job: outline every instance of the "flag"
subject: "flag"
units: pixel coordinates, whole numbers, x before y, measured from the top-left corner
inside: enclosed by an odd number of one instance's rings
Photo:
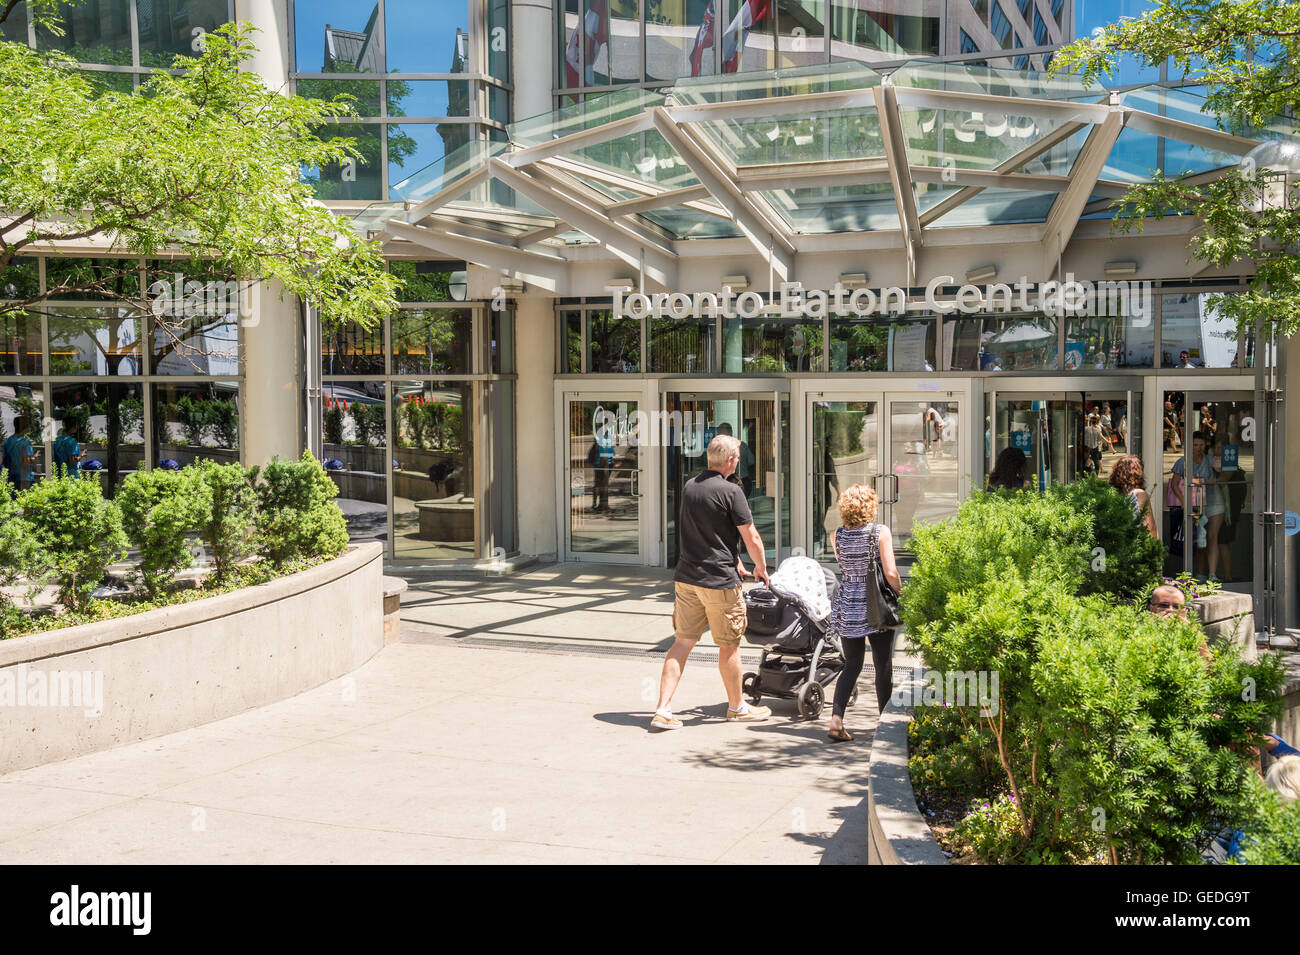
[[[689,55],[689,61],[691,69],[691,76],[701,76],[702,64],[702,59],[704,52],[712,47],[714,42],[714,23],[715,19],[713,3],[711,1],[704,14],[703,19],[696,36],[694,46]]]
[[[608,31],[607,0],[591,0],[591,4],[584,18],[581,30],[575,29],[570,35],[565,54],[567,84],[569,88],[595,85],[594,74],[594,63],[598,59],[601,48],[607,43]],[[578,45],[580,32],[583,36],[586,58],[585,82],[579,71],[580,66]]]
[[[751,27],[764,21],[770,12],[770,0],[745,0],[736,16],[728,27],[723,37],[722,72],[727,73],[737,72],[746,37]]]

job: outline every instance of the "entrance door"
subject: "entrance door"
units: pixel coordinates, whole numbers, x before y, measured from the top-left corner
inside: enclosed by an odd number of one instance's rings
[[[951,392],[922,397],[915,394],[852,394],[826,392],[809,394],[807,412],[811,485],[809,522],[813,556],[822,560],[834,560],[829,537],[840,524],[838,501],[842,491],[855,484],[868,484],[876,490],[879,503],[878,519],[893,531],[896,551],[906,551],[916,523],[940,520],[955,513],[960,501],[966,454],[963,432],[963,399]]]
[[[639,443],[636,431],[639,395],[565,395],[567,434],[563,486],[568,488],[568,504],[565,531],[567,559],[621,563],[641,563],[642,478]]]
[[[1124,453],[1137,453],[1136,445],[1140,442],[1141,392],[1086,390],[1070,391],[997,392],[989,398],[992,412],[986,452],[990,471],[1006,448],[1015,448],[1026,455],[1026,478],[1032,487],[1041,488],[1053,482],[1071,483],[1090,473],[1107,480],[1115,463]]]
[[[1250,591],[1254,585],[1259,528],[1256,518],[1264,510],[1256,465],[1262,435],[1252,392],[1205,392],[1165,390],[1162,428],[1163,539],[1170,544],[1165,574],[1191,573],[1199,579],[1218,579],[1228,590]]]
[[[771,567],[789,542],[789,395],[772,392],[699,392],[667,391],[664,396],[663,438],[665,469],[665,540],[669,567],[677,561],[677,519],[684,483],[707,467],[706,450],[709,442],[718,434],[731,434],[741,441],[741,462],[735,477],[743,487]]]

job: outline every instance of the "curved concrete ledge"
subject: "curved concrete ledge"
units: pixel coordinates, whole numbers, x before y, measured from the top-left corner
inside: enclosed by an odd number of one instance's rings
[[[210,722],[301,693],[354,670],[384,646],[382,545],[372,542],[351,546],[341,557],[300,573],[231,593],[122,618],[0,642],[0,773],[68,758]]]
[[[910,677],[899,684],[879,720],[875,734],[868,771],[869,784],[868,805],[868,865],[947,865],[948,861],[931,834],[928,824],[918,809],[908,770],[908,743],[907,728],[912,716],[913,700],[919,698],[924,682],[924,670],[914,669]]]

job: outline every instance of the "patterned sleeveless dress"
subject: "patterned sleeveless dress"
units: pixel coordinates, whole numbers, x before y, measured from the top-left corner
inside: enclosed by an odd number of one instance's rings
[[[839,584],[835,592],[832,609],[832,625],[835,633],[842,638],[864,638],[873,631],[867,620],[867,587],[875,572],[875,564],[879,560],[878,545],[878,525],[872,523],[858,528],[838,527],[835,532],[835,549],[841,571]]]

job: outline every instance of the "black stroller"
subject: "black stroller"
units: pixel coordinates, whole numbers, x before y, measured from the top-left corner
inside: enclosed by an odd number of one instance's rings
[[[763,647],[758,671],[746,673],[741,687],[752,703],[759,703],[763,695],[796,700],[800,716],[811,721],[819,718],[825,702],[825,690],[845,667],[839,643],[830,632],[830,621],[816,622],[798,598],[779,590],[759,587],[748,592],[745,597],[748,620],[745,636],[749,642]],[[829,569],[823,568],[826,578],[828,596],[833,597],[837,579]],[[856,686],[849,700],[850,706],[857,700]]]

